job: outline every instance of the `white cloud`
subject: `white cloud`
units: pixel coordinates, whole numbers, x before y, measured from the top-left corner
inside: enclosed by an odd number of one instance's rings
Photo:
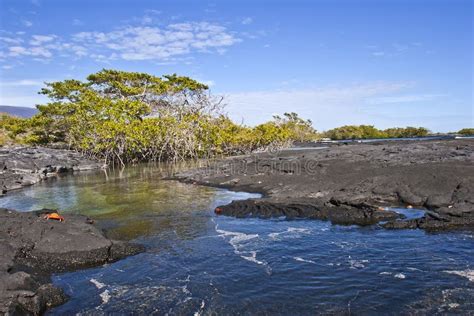
[[[18,45],[22,43],[23,41],[23,40],[19,38],[5,37],[1,36],[3,37],[0,37],[0,41],[4,42],[6,44]]]
[[[11,58],[30,57],[34,60],[42,62],[48,62],[51,58],[57,54],[61,54],[61,56],[66,57],[70,56],[81,57],[87,55],[87,50],[83,47],[74,43],[66,43],[56,35],[52,34],[37,34],[29,36],[29,37],[24,34],[17,34],[17,37],[8,36],[0,37],[0,42],[4,43],[3,47],[0,48],[0,57],[5,58]]]
[[[79,19],[73,19],[72,24],[74,26],[82,26],[84,23]]]
[[[26,48],[21,46],[13,46],[9,47],[10,56],[16,56],[24,54],[28,53],[27,52]]]
[[[32,40],[30,40],[30,44],[33,45],[37,46],[42,44],[45,43],[53,41],[56,37],[55,35],[33,35],[32,38]]]
[[[148,9],[150,10],[146,10],[145,13],[157,15],[159,15],[163,12],[162,11],[153,9]]]
[[[203,22],[197,23],[183,23],[171,24],[163,28],[147,26],[142,26],[134,27],[130,26],[109,32],[82,32],[74,35],[74,40],[81,45],[88,47],[91,52],[90,56],[94,55],[111,56],[127,60],[168,60],[178,56],[189,54],[195,51],[200,52],[214,52],[223,53],[226,47],[231,46],[240,41],[224,27],[220,25]]]
[[[368,101],[369,104],[377,104],[400,103],[409,103],[427,101],[432,100],[438,98],[448,96],[445,94],[417,94],[413,95],[405,95],[395,96],[383,97],[373,98],[369,100]]]
[[[29,27],[33,26],[33,22],[32,22],[28,20],[23,20],[21,21],[22,23],[25,27]]]
[[[29,57],[40,62],[48,62],[54,57],[66,57],[81,58],[88,57],[101,62],[109,62],[120,59],[127,60],[151,60],[157,62],[174,62],[184,60],[195,52],[224,54],[228,48],[241,41],[236,35],[220,24],[205,22],[172,23],[166,26],[159,26],[153,25],[155,16],[161,13],[155,10],[147,10],[145,16],[139,20],[134,19],[134,24],[120,27],[108,32],[81,32],[62,38],[54,34],[40,34],[28,35],[24,32],[14,34],[5,31],[0,38],[0,61],[3,62],[11,58]],[[30,21],[23,20],[24,26],[33,26]],[[72,25],[81,25],[82,21],[75,19]]]
[[[389,57],[400,56],[402,55],[423,47],[423,44],[420,42],[414,42],[410,43],[393,43],[390,45],[384,45],[382,48],[382,45],[365,45],[370,51],[372,56],[379,57]]]
[[[151,17],[147,16],[146,16],[142,18],[142,23],[145,24],[150,24],[154,21],[153,20]]]
[[[254,20],[250,17],[245,17],[247,18],[242,19],[241,23],[244,25],[248,25],[252,23],[253,21]]]
[[[40,57],[47,58],[47,59],[52,57],[53,53],[46,47],[36,46],[24,47],[26,46],[12,46],[7,49],[9,50],[8,51],[7,56],[13,57],[24,56]]]

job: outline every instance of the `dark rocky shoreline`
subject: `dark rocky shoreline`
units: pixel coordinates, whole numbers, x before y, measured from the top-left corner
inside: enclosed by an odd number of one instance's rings
[[[0,196],[10,191],[31,185],[58,174],[89,170],[94,170],[102,168],[103,164],[99,162],[85,157],[79,153],[74,151],[61,149],[55,149],[40,147],[7,147],[5,148],[0,148]]]
[[[219,214],[241,217],[269,217],[306,218],[328,220],[336,224],[353,224],[366,225],[384,222],[383,227],[390,228],[453,229],[474,226],[474,140],[437,140],[427,141],[380,142],[368,144],[335,145],[320,149],[310,148],[227,158],[210,163],[207,167],[196,169],[176,175],[176,179],[186,182],[226,188],[233,190],[263,193],[263,198],[236,202],[218,208]],[[403,221],[397,213],[385,209],[386,206],[397,206],[423,208],[427,210],[425,217]]]
[[[141,246],[107,239],[100,230],[95,227],[89,218],[79,215],[66,215],[65,221],[46,220],[43,215],[50,210],[22,213],[6,209],[0,209],[0,314],[41,314],[47,309],[64,303],[67,299],[62,290],[53,286],[50,282],[49,274],[92,267],[115,261],[130,255],[136,254],[144,250]]]
[[[96,227],[91,219],[80,215],[66,214],[64,222],[44,219],[44,213],[56,210],[44,210],[33,212],[20,212],[0,208],[0,314],[13,315],[22,315],[27,314],[38,315],[44,313],[47,309],[64,303],[67,299],[62,290],[53,286],[50,282],[50,274],[54,273],[99,266],[143,251],[143,247],[125,242],[110,240]],[[99,169],[103,164],[84,157],[77,152],[45,148],[22,148],[0,148],[0,196],[8,191],[21,188],[62,173]]]

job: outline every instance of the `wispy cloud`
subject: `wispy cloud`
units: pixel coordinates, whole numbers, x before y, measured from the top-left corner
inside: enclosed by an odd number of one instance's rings
[[[414,42],[405,44],[399,43],[393,43],[389,45],[369,45],[365,46],[370,50],[372,56],[379,57],[388,57],[399,56],[413,50],[422,48],[424,43],[418,42]]]
[[[410,103],[427,101],[448,96],[445,94],[415,94],[413,95],[404,95],[384,97],[373,98],[369,100],[368,101],[369,104],[378,104],[401,103]]]
[[[248,25],[252,23],[253,21],[254,20],[250,17],[246,17],[242,19],[241,22],[244,25]]]
[[[21,20],[21,22],[25,27],[29,27],[28,28],[33,26],[33,22],[28,20]]]
[[[200,52],[215,52],[222,53],[224,49],[231,46],[240,41],[223,26],[206,22],[191,23],[183,23],[171,24],[163,28],[147,26],[124,27],[110,32],[82,32],[74,35],[74,41],[79,44],[87,47],[91,54],[100,55],[104,56],[109,59],[140,60],[168,60],[174,57],[189,54],[195,51]]]
[[[1,84],[4,87],[8,87],[27,86],[42,86],[44,85],[44,81],[35,80],[29,79],[22,79],[24,80],[8,81],[2,81]]]
[[[56,39],[58,37],[55,35],[33,35],[31,40],[30,43],[31,45],[36,46],[42,45],[42,44],[50,42]]]
[[[0,59],[28,57],[41,61],[47,61],[56,56],[81,58],[88,57],[100,62],[108,62],[119,59],[126,60],[152,60],[158,62],[167,62],[185,58],[197,52],[204,53],[214,53],[223,54],[230,47],[241,41],[235,34],[220,24],[205,22],[197,22],[175,23],[164,26],[148,25],[153,22],[152,16],[160,13],[151,11],[134,26],[123,26],[109,32],[82,32],[74,34],[69,37],[62,38],[54,34],[37,34],[29,36],[25,34],[2,33],[0,39]],[[82,22],[74,20],[73,24],[78,25]]]
[[[354,84],[343,86],[333,86],[311,89],[301,89],[245,92],[228,94],[227,100],[229,113],[235,120],[240,121],[245,117],[250,119],[245,123],[254,124],[263,122],[271,118],[273,113],[279,113],[291,110],[313,120],[319,128],[327,128],[352,123],[370,123],[370,116],[361,110],[371,98],[382,97],[413,87],[413,82],[372,82],[374,83]]]
[[[63,51],[69,48],[69,45],[62,42],[59,37],[53,34],[41,35],[33,35],[29,37],[21,37],[25,34],[18,34],[15,36],[12,35],[0,37],[0,43],[3,43],[0,53],[0,58],[7,58],[30,57],[42,60],[47,60],[53,57],[54,53],[59,51]]]
[[[73,19],[72,21],[72,25],[75,26],[80,26],[84,25],[83,21],[79,19]]]

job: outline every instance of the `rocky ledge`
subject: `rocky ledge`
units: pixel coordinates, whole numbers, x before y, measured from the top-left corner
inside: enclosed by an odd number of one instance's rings
[[[34,184],[47,178],[62,173],[78,171],[98,169],[102,167],[102,164],[94,160],[89,159],[77,152],[69,150],[54,149],[39,147],[6,147],[0,149],[0,196],[11,190],[17,189]]]
[[[259,192],[263,194],[263,198],[235,202],[215,209],[218,214],[242,217],[268,217],[307,218],[329,220],[334,223],[367,225],[383,221],[386,228],[452,229],[469,226],[474,228],[474,140],[440,140],[432,141],[381,142],[370,144],[357,144],[329,146],[325,148],[304,148],[236,157],[210,162],[207,166],[176,175],[176,179],[186,182],[228,188],[232,190]],[[421,219],[401,220],[403,216],[387,209],[386,206],[423,208],[427,211]]]
[[[78,215],[65,215],[65,221],[45,220],[44,213],[51,210],[22,213],[11,210],[0,208],[0,314],[31,314],[36,315],[41,314],[47,309],[65,302],[67,298],[61,289],[54,287],[50,282],[49,274],[81,268],[91,267],[118,260],[126,256],[137,254],[143,250],[142,246],[107,239],[93,224],[92,220],[84,216]]]

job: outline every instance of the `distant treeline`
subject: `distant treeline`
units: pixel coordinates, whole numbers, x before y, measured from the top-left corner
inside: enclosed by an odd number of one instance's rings
[[[339,127],[323,133],[317,133],[310,120],[301,119],[296,113],[286,113],[282,116],[275,116],[268,122],[252,127],[234,123],[223,112],[223,99],[211,95],[207,86],[188,77],[169,75],[158,77],[144,73],[104,70],[88,76],[86,81],[71,80],[49,83],[39,92],[51,99],[49,103],[37,106],[38,113],[30,118],[14,117],[6,114],[0,115],[0,145],[20,144],[68,147],[111,163],[192,159],[216,156],[249,153],[253,151],[289,146],[293,142],[314,141],[325,137],[338,139],[403,137],[426,136],[429,131],[425,128],[395,128],[380,130],[368,125]],[[473,129],[464,129],[462,133],[471,134]]]
[[[459,131],[458,130],[458,134],[464,135],[467,136],[474,136],[474,128],[464,128]]]
[[[427,136],[430,131],[423,127],[390,128],[383,130],[378,129],[371,125],[348,125],[329,130],[323,133],[324,138],[329,138],[333,140],[354,139],[362,139],[385,138],[395,138],[416,137],[420,137]]]

